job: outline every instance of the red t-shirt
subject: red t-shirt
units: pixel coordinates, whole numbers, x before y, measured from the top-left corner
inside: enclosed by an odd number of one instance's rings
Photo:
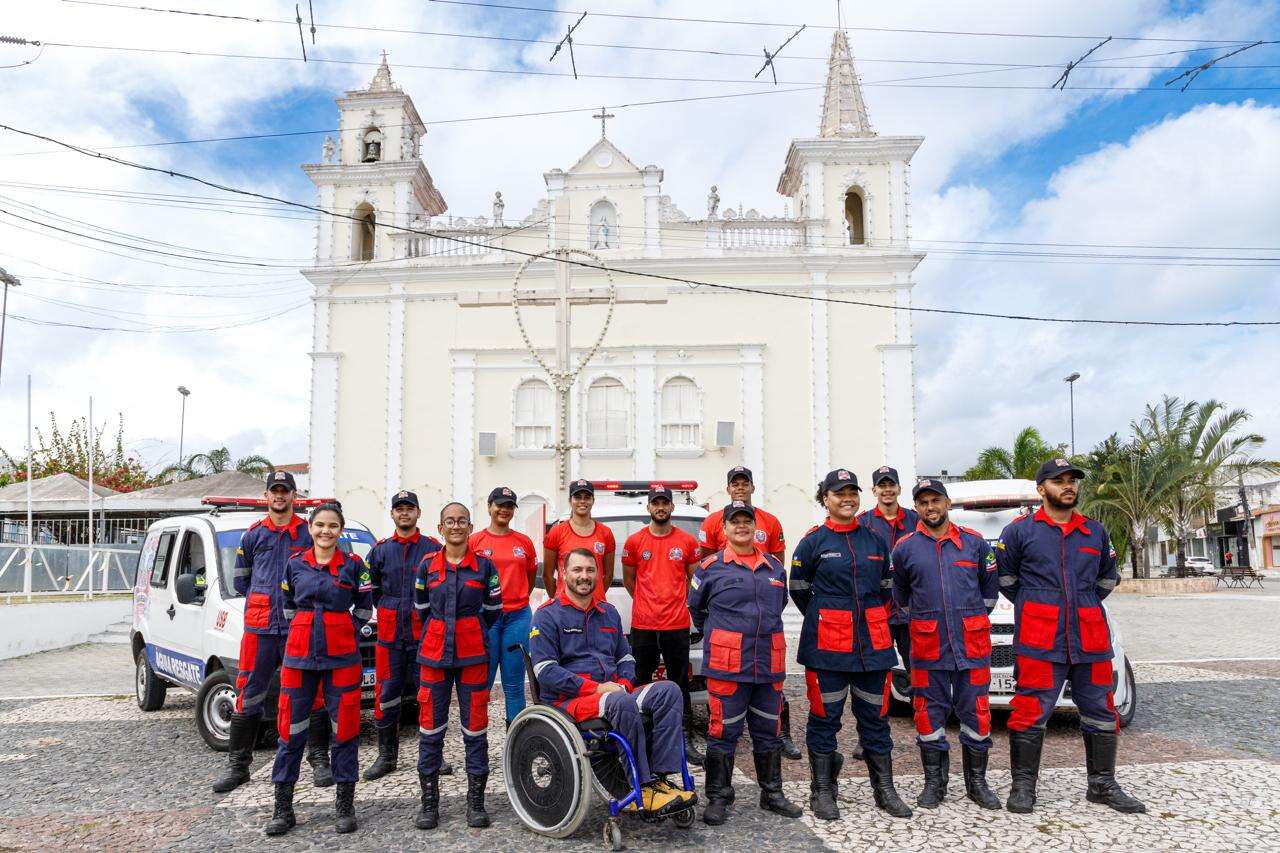
[[[563,567],[567,554],[576,548],[585,548],[594,553],[599,574],[594,597],[596,601],[604,600],[606,591],[604,584],[604,555],[613,553],[616,549],[616,542],[612,532],[608,526],[597,521],[591,533],[585,537],[577,534],[567,520],[556,523],[544,536],[544,549],[557,551],[556,577],[557,581],[557,596],[564,591],[563,578]]]
[[[755,507],[756,521],[755,544],[768,554],[777,554],[785,551],[785,544],[782,526],[777,518],[759,507]],[[699,545],[714,551],[721,551],[726,545],[723,521],[723,510],[719,510],[706,517],[699,530]]]
[[[517,531],[510,531],[503,535],[492,534],[487,528],[476,532],[469,538],[469,545],[475,551],[491,559],[499,572],[504,613],[524,609],[529,603],[530,588],[528,580],[530,571],[536,568],[537,558],[535,545],[529,537]]]
[[[671,630],[689,628],[691,621],[686,603],[688,568],[697,564],[700,560],[697,542],[692,535],[676,527],[664,536],[655,536],[647,525],[626,539],[621,556],[622,565],[636,567],[635,588],[631,625],[633,629],[652,630]]]

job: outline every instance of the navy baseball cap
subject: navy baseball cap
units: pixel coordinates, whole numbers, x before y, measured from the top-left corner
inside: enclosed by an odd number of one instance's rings
[[[674,503],[673,492],[669,487],[659,484],[654,484],[650,486],[648,494],[648,501],[651,502],[656,499],[660,498],[664,498]]]
[[[928,491],[934,492],[943,497],[949,498],[945,485],[941,480],[933,478],[922,478],[917,481],[912,490],[912,496],[913,500],[918,497],[921,493]]]
[[[517,499],[515,493],[509,487],[501,486],[493,489],[489,494],[487,502],[492,505],[499,505],[508,504],[514,506],[518,505]]]
[[[893,468],[889,466],[883,466],[874,471],[872,477],[872,484],[877,485],[885,479],[892,481],[896,485],[900,485],[899,473]]]
[[[726,484],[731,483],[735,477],[745,477],[749,482],[754,483],[752,471],[744,466],[736,466],[728,470]]]
[[[393,496],[391,504],[392,509],[399,505],[406,504],[415,507],[420,507],[419,501],[417,496],[413,491],[401,490]]]
[[[294,477],[290,472],[284,471],[274,471],[266,477],[265,489],[269,491],[272,487],[281,485],[285,486],[291,491],[297,491],[296,484]]]
[[[732,501],[724,507],[722,517],[723,522],[727,523],[736,515],[746,513],[754,520],[756,517],[755,509],[752,505],[743,501]]]
[[[1073,473],[1079,478],[1083,478],[1087,475],[1084,470],[1074,465],[1066,458],[1058,457],[1044,462],[1038,470],[1035,479],[1037,485],[1048,479],[1056,477],[1064,473]]]
[[[569,489],[569,495],[572,497],[580,493],[585,492],[594,495],[595,489],[591,481],[584,479],[579,479],[571,482]]]
[[[829,472],[824,479],[823,484],[824,491],[836,491],[843,488],[851,486],[856,490],[861,491],[856,475],[847,469],[840,468]]]

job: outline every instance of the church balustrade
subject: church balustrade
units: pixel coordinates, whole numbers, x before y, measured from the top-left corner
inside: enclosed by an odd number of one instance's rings
[[[805,223],[799,220],[756,219],[727,219],[709,223],[717,233],[713,234],[709,244],[723,249],[742,250],[760,250],[799,249],[805,245]]]
[[[499,252],[494,237],[489,228],[446,228],[434,228],[440,236],[406,233],[392,234],[393,256],[397,259],[412,259],[427,260],[437,258],[455,259],[461,257],[485,257]]]

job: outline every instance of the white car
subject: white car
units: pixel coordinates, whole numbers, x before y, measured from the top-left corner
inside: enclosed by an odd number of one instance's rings
[[[1218,570],[1210,558],[1197,556],[1190,556],[1185,559],[1186,569],[1195,575],[1217,576]]]
[[[236,698],[235,684],[243,626],[244,599],[231,586],[237,549],[245,530],[264,513],[263,502],[243,499],[209,499],[211,512],[160,519],[149,526],[140,555],[134,586],[131,649],[136,669],[136,699],[143,712],[160,709],[170,686],[189,690],[197,695],[195,716],[198,731],[211,748],[221,751],[228,749],[230,721]],[[349,521],[338,546],[364,557],[377,541],[366,526]],[[367,702],[372,703],[374,633],[368,629],[360,642]],[[263,728],[268,737],[273,730],[277,687],[273,685],[266,700]]]
[[[619,611],[625,631],[630,632],[632,605],[632,598],[623,584],[620,557],[623,544],[635,532],[650,522],[647,510],[647,492],[650,481],[595,481],[596,499],[592,513],[595,520],[608,526],[616,539],[617,563],[612,586],[606,593],[607,600]],[[708,512],[703,508],[692,503],[691,494],[698,484],[690,481],[660,481],[672,489],[676,499],[671,522],[697,539],[699,529]],[[690,666],[691,700],[696,704],[706,704],[705,683],[701,677],[702,649],[702,635],[691,630]],[[547,593],[539,587],[531,593],[530,604],[535,611],[546,599]],[[547,528],[561,519],[548,518]]]
[[[975,530],[994,545],[1005,526],[1022,513],[1025,508],[1039,505],[1040,501],[1033,482],[1028,480],[992,480],[949,483],[947,487],[953,504],[950,516],[953,523]],[[1013,665],[1014,605],[1001,594],[991,617],[991,677],[989,699],[991,708],[1008,710],[1015,687]],[[1122,726],[1128,726],[1135,717],[1137,706],[1136,684],[1132,667],[1125,655],[1121,631],[1103,603],[1113,647],[1113,691],[1116,708]],[[903,715],[911,713],[908,675],[900,663],[893,671],[891,687],[894,710]],[[1076,712],[1068,681],[1056,704],[1056,711]]]

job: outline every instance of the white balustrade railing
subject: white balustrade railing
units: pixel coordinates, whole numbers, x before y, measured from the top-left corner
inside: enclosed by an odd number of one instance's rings
[[[465,256],[485,256],[496,250],[492,243],[492,235],[486,230],[474,230],[440,229],[440,236],[425,235],[409,233],[392,235],[396,258],[422,259],[435,258],[453,258]]]
[[[722,220],[713,224],[718,227],[718,240],[712,243],[722,249],[735,250],[767,250],[788,249],[802,247],[805,243],[805,224],[799,221],[755,220]]]

